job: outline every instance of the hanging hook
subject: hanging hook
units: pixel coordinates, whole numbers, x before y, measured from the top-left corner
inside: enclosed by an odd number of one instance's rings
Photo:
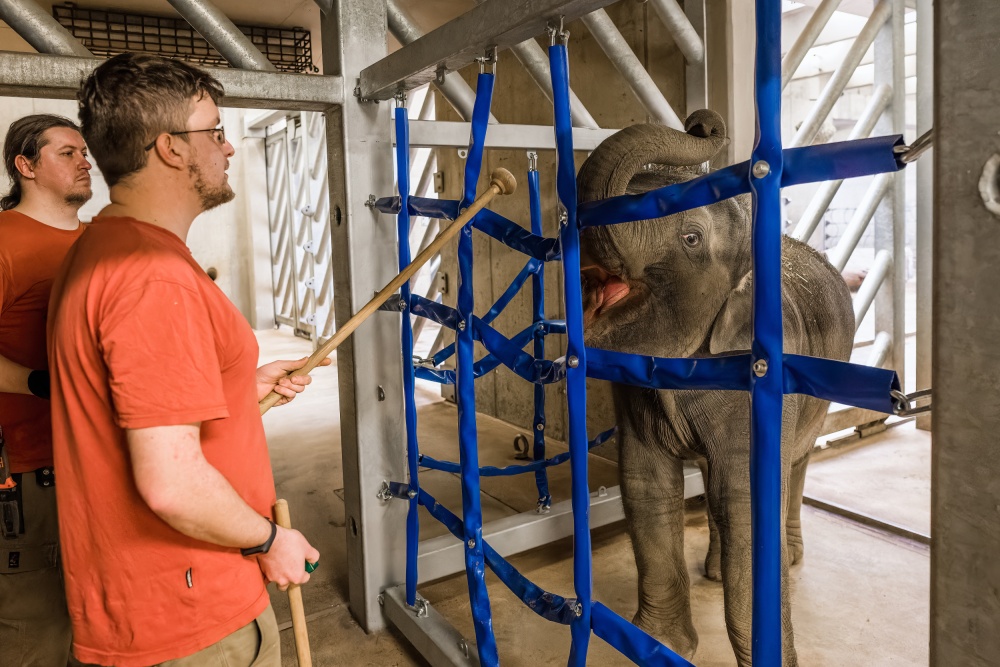
[[[550,21],[547,26],[547,31],[550,37],[550,45],[554,45],[558,42],[564,45],[567,44],[570,32],[564,29],[564,15],[560,15],[558,25],[557,27],[554,21]]]

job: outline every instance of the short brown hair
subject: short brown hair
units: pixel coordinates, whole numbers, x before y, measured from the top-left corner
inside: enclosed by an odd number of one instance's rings
[[[146,166],[148,155],[144,148],[161,133],[183,131],[191,111],[191,100],[207,95],[218,105],[224,93],[222,85],[211,75],[187,63],[149,54],[125,53],[111,58],[99,66],[86,78],[77,94],[83,135],[100,170],[109,187]]]
[[[57,127],[64,127],[80,132],[80,127],[70,119],[61,116],[48,114],[37,114],[23,117],[13,122],[8,129],[3,148],[4,165],[12,183],[10,192],[0,200],[0,210],[8,210],[17,206],[22,198],[21,177],[15,163],[17,156],[22,155],[30,162],[34,163],[38,161],[42,149],[48,142],[43,134],[48,130]]]

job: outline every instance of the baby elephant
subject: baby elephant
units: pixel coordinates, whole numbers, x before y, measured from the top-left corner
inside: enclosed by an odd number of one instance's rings
[[[683,460],[697,461],[705,474],[711,535],[705,574],[724,583],[727,630],[740,667],[751,665],[751,524],[749,467],[750,407],[747,393],[727,391],[661,391],[616,384],[613,389],[618,428],[621,492],[638,570],[638,609],[633,622],[689,659],[698,647],[689,601],[689,581],[684,560]],[[748,195],[667,217],[586,229],[582,237],[586,339],[588,346],[657,357],[709,357],[749,351],[751,340],[751,215]],[[620,131],[601,144],[580,169],[578,183],[581,202],[646,191],[696,178],[694,167],[711,159],[727,143],[725,124],[716,113],[702,109],[687,118],[685,133],[657,125],[636,125]],[[811,247],[787,237],[782,240],[783,329],[786,353],[847,360],[853,347],[854,320],[850,294],[840,274]],[[782,583],[783,665],[796,665],[787,583],[787,568],[803,556],[800,510],[807,463],[829,402],[798,394],[784,398],[782,433]]]

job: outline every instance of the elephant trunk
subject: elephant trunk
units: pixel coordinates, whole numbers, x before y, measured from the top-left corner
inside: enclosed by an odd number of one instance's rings
[[[657,164],[671,166],[693,166],[701,164],[715,156],[728,142],[725,122],[717,113],[705,109],[693,112],[685,122],[685,133],[662,125],[644,124],[631,126],[616,133],[601,143],[584,163],[577,177],[580,202],[600,200],[624,194],[632,178],[647,164]]]

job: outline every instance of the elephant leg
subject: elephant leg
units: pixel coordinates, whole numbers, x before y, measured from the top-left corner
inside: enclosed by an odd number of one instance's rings
[[[680,655],[688,659],[692,658],[699,642],[694,628],[690,603],[689,578],[684,557],[683,540],[684,532],[683,465],[681,460],[650,449],[648,444],[624,432],[620,439],[620,472],[622,497],[626,520],[634,551],[638,573],[638,608],[633,623],[660,640]]]
[[[789,555],[789,564],[793,565],[802,561],[804,554],[804,546],[801,521],[801,511],[807,467],[809,459],[808,453],[803,459],[792,465],[790,473],[789,484],[788,513],[786,523],[786,538]]]
[[[718,530],[708,499],[709,477],[707,459],[698,459],[697,463],[702,473],[703,483],[706,490],[706,509],[709,532],[709,546],[704,564],[706,579],[722,582],[721,561],[721,549]]]
[[[751,667],[752,589],[752,544],[749,463],[747,452],[735,453],[732,447],[720,453],[726,458],[723,466],[709,458],[710,470],[709,506],[714,513],[719,532],[721,547],[721,560],[727,630],[739,667]],[[781,531],[780,541],[781,549],[782,663],[784,667],[797,667],[797,659],[793,642],[787,572],[788,555],[783,516],[780,521]],[[787,475],[788,466],[782,467]]]

